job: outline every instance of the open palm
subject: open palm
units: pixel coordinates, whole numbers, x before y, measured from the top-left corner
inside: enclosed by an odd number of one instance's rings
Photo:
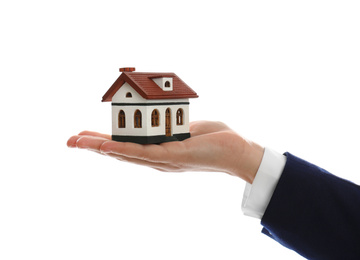
[[[185,140],[180,142],[170,142],[159,144],[151,144],[143,145],[134,143],[120,142],[112,141],[110,135],[87,131],[82,132],[78,135],[72,136],[68,141],[68,146],[91,150],[120,160],[138,164],[148,166],[161,171],[173,171],[177,172],[188,171],[208,171],[225,172],[232,175],[237,176],[251,183],[260,164],[263,153],[263,148],[258,145],[243,138],[223,123],[219,122],[202,121],[190,122],[190,130],[191,138]]]

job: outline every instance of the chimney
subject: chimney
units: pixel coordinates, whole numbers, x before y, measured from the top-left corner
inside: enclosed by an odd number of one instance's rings
[[[122,72],[131,72],[135,71],[135,68],[133,67],[123,67],[125,68],[120,68],[119,71]]]

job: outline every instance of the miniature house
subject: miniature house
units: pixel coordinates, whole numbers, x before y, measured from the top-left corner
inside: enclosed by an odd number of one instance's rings
[[[150,73],[134,72],[136,68],[120,68],[122,73],[105,94],[102,100],[104,102],[111,101],[112,107],[112,140],[126,142],[133,142],[143,144],[168,142],[169,141],[180,141],[190,137],[189,128],[189,98],[196,98],[199,96],[195,92],[174,73]]]

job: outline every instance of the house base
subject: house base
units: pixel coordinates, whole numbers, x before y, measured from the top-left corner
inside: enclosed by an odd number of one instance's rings
[[[131,142],[141,144],[158,144],[166,142],[177,141],[181,141],[186,139],[190,137],[190,133],[183,133],[179,134],[175,134],[172,136],[159,135],[155,136],[128,136],[112,135],[112,140],[120,142]]]

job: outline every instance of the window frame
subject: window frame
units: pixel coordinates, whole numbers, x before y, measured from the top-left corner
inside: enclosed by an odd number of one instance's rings
[[[160,114],[158,109],[154,109],[152,112],[151,117],[151,126],[154,127],[159,127],[160,123]]]
[[[176,113],[176,124],[179,125],[184,125],[184,110],[181,108],[179,108]]]
[[[126,128],[126,116],[124,110],[120,110],[118,114],[118,128]]]
[[[134,128],[142,128],[142,113],[138,108],[134,113]]]

